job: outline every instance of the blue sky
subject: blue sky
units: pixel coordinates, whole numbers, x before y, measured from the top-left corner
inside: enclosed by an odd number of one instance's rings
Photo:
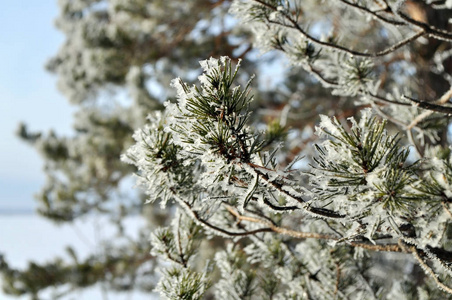
[[[56,89],[56,77],[46,72],[44,66],[47,60],[56,53],[64,40],[64,36],[54,29],[53,22],[58,13],[57,0],[18,0],[11,1],[0,10],[0,251],[14,267],[24,267],[28,260],[42,262],[50,259],[57,255],[65,256],[65,246],[71,244],[81,256],[95,250],[82,242],[78,234],[82,234],[93,239],[94,228],[102,228],[102,235],[108,235],[109,227],[105,221],[100,227],[97,220],[83,220],[72,226],[56,226],[40,217],[33,215],[8,215],[4,212],[19,210],[33,211],[36,206],[33,196],[44,184],[43,162],[34,149],[19,140],[14,134],[19,122],[25,122],[31,130],[47,131],[53,129],[60,134],[70,134],[73,110],[63,96]],[[82,299],[93,300],[102,299],[100,288],[96,286],[91,288],[71,294],[64,299]],[[112,300],[133,299],[155,299],[152,295],[136,293],[109,293],[107,298]],[[132,232],[136,232],[142,221],[135,218],[125,226]],[[0,286],[0,300],[18,299],[3,294]],[[25,296],[19,299],[30,299]]]
[[[44,176],[42,170],[42,161],[37,153],[29,146],[19,140],[14,134],[19,122],[23,121],[33,130],[40,130],[47,131],[52,128],[59,133],[65,134],[69,133],[72,120],[72,110],[68,103],[56,89],[56,77],[45,71],[44,64],[55,53],[64,41],[64,36],[54,28],[53,21],[58,13],[57,0],[18,0],[11,1],[0,10],[0,184],[0,211],[19,209],[32,209],[36,206],[32,195],[37,192],[44,183]]]

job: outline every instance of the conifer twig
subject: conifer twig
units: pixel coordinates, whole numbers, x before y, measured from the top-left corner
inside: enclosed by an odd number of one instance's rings
[[[447,31],[436,28],[430,25],[420,21],[418,21],[410,17],[404,13],[399,9],[396,13],[396,14],[404,20],[412,25],[421,29],[423,33],[434,39],[446,41],[452,41],[452,33],[451,33]]]
[[[441,203],[444,209],[448,214],[452,219],[452,213],[445,201],[442,201]]]
[[[296,21],[286,14],[284,14],[285,19],[288,20],[291,25],[286,24],[270,20],[266,20],[270,23],[282,26],[288,28],[294,29],[299,32],[302,36],[308,40],[313,43],[330,49],[333,51],[339,51],[351,55],[361,57],[378,57],[385,56],[391,53],[413,41],[426,34],[424,30],[420,30],[411,36],[400,41],[390,46],[383,50],[377,52],[369,53],[357,51],[350,49],[346,47],[331,43],[320,40],[309,34],[309,33],[302,29],[300,25]],[[269,8],[274,11],[278,11],[278,8],[265,2],[261,0],[252,0]]]
[[[382,16],[376,12],[369,9],[366,7],[358,5],[360,4],[349,2],[351,1],[343,0],[338,0],[341,2],[347,5],[355,8],[368,14],[369,14],[383,22],[396,26],[405,26],[408,24],[407,23],[395,20],[393,20],[386,18]]]
[[[200,217],[196,211],[194,211],[191,205],[176,195],[174,195],[175,198],[180,205],[192,216],[196,223],[200,224],[198,225],[204,226],[223,235],[226,235],[232,237],[241,236],[254,235],[258,233],[265,232],[272,232],[271,228],[262,228],[254,230],[241,232],[235,232],[227,230],[224,229],[214,225],[205,220]]]
[[[405,95],[401,95],[403,100],[407,100],[413,102],[413,105],[424,109],[445,114],[452,114],[452,107],[439,105],[435,104],[431,102],[422,101]]]
[[[452,294],[452,289],[441,282],[438,277],[435,273],[430,266],[428,266],[426,262],[423,260],[419,254],[418,250],[415,246],[411,246],[410,249],[414,257],[427,275],[429,275],[435,282],[438,287],[444,291],[450,294]]]
[[[326,78],[322,75],[320,71],[315,69],[310,63],[306,67],[307,71],[313,75],[317,79],[326,87],[331,88],[340,88],[341,86],[339,83],[332,80]],[[361,89],[357,92],[362,96],[367,96],[371,98],[376,102],[387,104],[394,104],[402,106],[410,106],[413,105],[409,103],[392,100],[386,98],[369,92],[370,91],[365,91]]]
[[[410,130],[411,129],[423,120],[432,114],[433,114],[433,110],[428,110],[417,116],[410,124],[406,126],[406,130]],[[433,104],[440,105],[444,104],[448,102],[452,96],[452,86],[448,91],[441,96],[438,100],[431,102]]]
[[[236,209],[229,205],[225,205],[226,209],[240,221],[245,221],[262,224],[267,226],[273,232],[281,234],[290,236],[295,238],[306,239],[310,238],[326,240],[338,241],[340,239],[332,235],[321,234],[309,232],[303,232],[297,231],[282,227],[277,226],[272,223],[268,221],[248,216],[241,215]],[[403,252],[398,244],[390,244],[380,245],[368,244],[356,242],[349,242],[348,245],[355,247],[363,248],[367,250],[377,251],[392,252]]]

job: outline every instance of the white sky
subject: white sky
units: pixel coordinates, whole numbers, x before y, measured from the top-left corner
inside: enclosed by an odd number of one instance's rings
[[[25,267],[29,260],[43,262],[52,258],[56,255],[65,256],[64,248],[71,244],[82,256],[92,250],[84,244],[76,232],[80,232],[89,237],[93,237],[93,222],[98,220],[85,220],[74,227],[68,226],[57,227],[48,221],[35,215],[7,215],[4,211],[24,210],[33,211],[35,206],[33,196],[45,182],[42,170],[42,161],[32,148],[19,140],[14,133],[20,121],[25,122],[31,130],[40,130],[47,131],[52,128],[58,133],[67,134],[71,133],[72,114],[73,110],[63,96],[59,94],[56,88],[56,78],[45,71],[44,65],[49,58],[56,53],[65,38],[53,27],[53,21],[58,13],[57,0],[16,0],[5,3],[0,11],[0,253],[4,254],[13,267]],[[97,300],[103,299],[98,286],[85,291],[74,293],[63,299]],[[136,293],[108,293],[107,300],[126,299],[153,299],[153,296]],[[128,222],[129,230],[134,231],[139,227],[139,217]],[[0,287],[0,300],[14,299],[3,294]],[[105,224],[102,228],[108,230],[109,226]]]
[[[55,0],[17,0],[8,2],[0,11],[0,211],[7,209],[29,209],[34,207],[33,194],[37,192],[44,182],[44,177],[41,171],[42,163],[37,153],[30,147],[18,139],[14,134],[19,122],[24,121],[31,130],[48,130],[53,127],[57,132],[66,133],[70,132],[72,111],[67,101],[56,90],[56,78],[45,71],[44,64],[58,49],[65,39],[53,26],[53,20],[58,13],[58,8]]]

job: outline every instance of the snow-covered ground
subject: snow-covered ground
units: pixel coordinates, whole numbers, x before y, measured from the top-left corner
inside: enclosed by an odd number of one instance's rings
[[[76,251],[79,257],[83,257],[93,251],[96,239],[103,238],[107,238],[114,233],[112,226],[105,219],[93,218],[89,218],[78,222],[73,226],[68,225],[56,226],[52,223],[34,214],[25,214],[0,214],[0,253],[4,254],[8,262],[14,267],[22,268],[27,266],[29,260],[40,262],[44,262],[58,256],[67,257],[65,250],[66,246],[71,245]],[[125,300],[158,299],[154,296],[137,292],[131,293],[115,293],[109,292],[106,296],[101,294],[101,287],[94,287],[83,291],[75,292],[62,299],[93,300],[103,299],[114,300]],[[128,232],[133,233],[144,224],[144,219],[138,217],[125,219],[125,227]],[[17,299],[4,295],[0,288],[0,299],[4,300]],[[29,299],[26,296],[19,299]]]

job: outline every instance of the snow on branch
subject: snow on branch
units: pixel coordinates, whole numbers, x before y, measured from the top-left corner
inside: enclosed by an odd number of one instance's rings
[[[331,249],[330,256],[338,249],[349,247],[359,256],[360,251],[385,252],[400,252],[413,256],[429,275],[433,272],[426,262],[438,263],[434,274],[449,277],[449,250],[442,248],[441,228],[446,231],[450,216],[449,205],[452,192],[452,171],[449,154],[442,160],[416,161],[410,160],[409,149],[400,145],[400,136],[387,132],[387,121],[379,119],[370,109],[361,110],[362,116],[358,119],[351,117],[346,124],[323,115],[315,133],[323,140],[314,146],[316,155],[308,171],[279,167],[274,158],[279,148],[274,142],[275,136],[255,130],[250,122],[250,105],[253,100],[249,81],[243,88],[237,84],[239,65],[234,67],[228,57],[200,62],[204,72],[199,78],[200,86],[190,86],[179,79],[173,80],[173,86],[177,91],[177,102],[166,102],[166,112],[149,117],[150,123],[135,133],[136,144],[123,156],[124,160],[137,166],[139,183],[146,187],[151,201],[172,202],[182,207],[171,227],[159,229],[152,235],[153,253],[170,261],[175,267],[164,272],[158,288],[163,294],[185,293],[202,294],[208,285],[205,275],[195,274],[190,278],[197,246],[203,235],[220,237],[260,247],[269,239],[276,239],[282,242],[290,238],[294,244],[306,247],[326,247]],[[255,274],[244,269],[233,269],[222,253],[215,258],[223,277],[216,285],[218,295],[251,295],[253,291],[269,292],[256,281]],[[351,286],[341,286],[337,281],[356,266],[341,264],[331,257],[323,274],[301,283],[303,288],[312,288],[313,281],[319,280],[326,283],[317,293],[332,293],[326,287],[335,286],[333,293],[341,294]],[[279,294],[299,293],[287,278],[288,266],[283,264],[277,277],[278,283],[284,287]],[[434,275],[435,282],[447,292],[451,289],[438,280]],[[232,281],[226,278],[231,272],[235,274]],[[310,246],[305,240],[318,241]],[[369,289],[363,287],[362,293],[368,293]],[[291,254],[303,260],[299,254]],[[288,222],[294,218],[300,221]]]

